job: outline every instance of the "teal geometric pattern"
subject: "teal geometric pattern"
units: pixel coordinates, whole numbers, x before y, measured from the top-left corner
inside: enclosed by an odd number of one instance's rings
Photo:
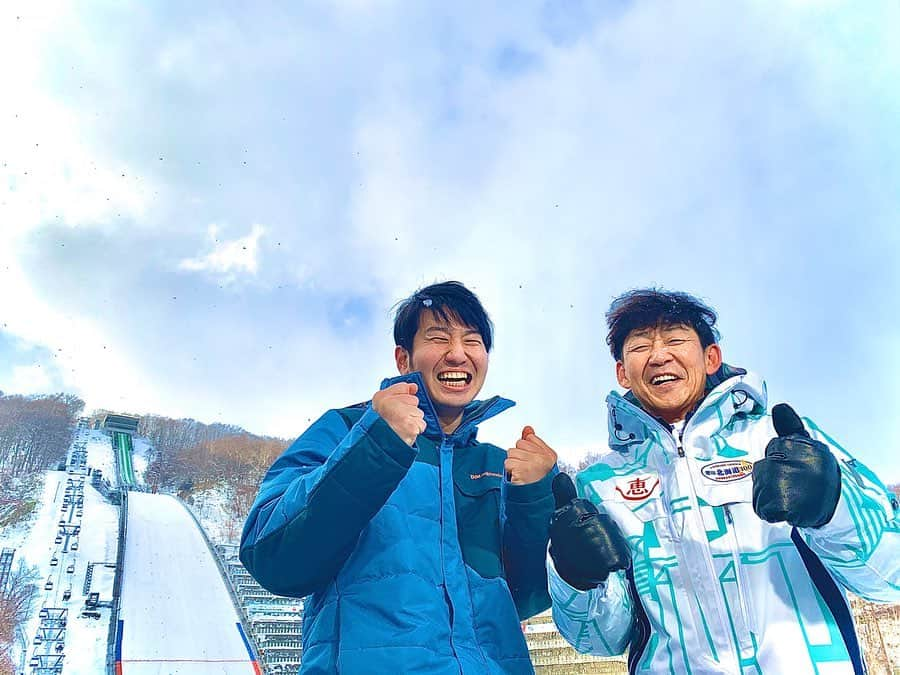
[[[775,434],[767,408],[764,383],[750,373],[733,377],[713,388],[681,432],[684,456],[679,456],[671,431],[616,392],[608,397],[611,450],[601,461],[577,475],[579,493],[599,504],[620,526],[632,550],[634,585],[652,628],[637,665],[639,671],[678,673],[818,673],[824,664],[850,664],[848,652],[834,617],[811,580],[786,524],[768,524],[758,518],[751,507],[751,475],[719,484],[700,472],[707,463],[738,458],[753,462],[764,456],[765,445]],[[816,530],[800,529],[810,548],[843,586],[869,599],[900,603],[900,523],[885,488],[875,475],[808,420],[804,420],[812,435],[829,446],[842,468],[842,493],[833,520]],[[596,590],[584,592],[559,591],[564,585],[550,568],[555,620],[563,635],[582,650],[608,656],[625,647],[620,637],[632,623],[631,603],[626,593]],[[615,489],[633,477],[659,476],[656,491],[643,501]]]

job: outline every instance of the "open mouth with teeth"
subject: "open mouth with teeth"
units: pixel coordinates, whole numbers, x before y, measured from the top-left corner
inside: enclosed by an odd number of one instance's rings
[[[438,374],[437,378],[440,383],[446,387],[450,388],[461,389],[466,387],[472,380],[472,375],[463,371],[445,371]]]
[[[671,374],[661,374],[653,377],[650,381],[651,385],[655,386],[659,386],[674,382],[681,379],[675,375]]]

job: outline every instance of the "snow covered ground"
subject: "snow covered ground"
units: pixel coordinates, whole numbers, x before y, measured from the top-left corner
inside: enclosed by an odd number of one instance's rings
[[[24,627],[25,649],[18,648],[13,660],[26,667],[34,654],[46,654],[48,658],[62,657],[65,673],[86,674],[101,673],[105,671],[109,610],[102,610],[100,619],[81,618],[80,614],[84,601],[85,574],[90,562],[115,561],[117,551],[118,509],[104,500],[83,476],[61,471],[47,471],[37,511],[33,519],[26,524],[3,532],[0,545],[16,548],[14,567],[20,558],[39,569],[38,595],[34,611]],[[57,615],[66,617],[64,642],[44,641],[49,634],[60,635],[42,627],[41,612],[45,608],[47,616]],[[111,574],[94,576],[90,590],[100,591],[103,599],[111,600],[112,592]],[[75,442],[85,440],[86,434],[80,430]],[[61,524],[69,534],[60,536]],[[57,652],[57,644],[62,644],[62,649]]]
[[[56,579],[59,574],[52,574],[58,570],[49,564],[53,553],[58,547],[53,543],[57,530],[63,491],[60,484],[65,484],[65,472],[50,471],[46,473],[42,491],[34,519],[24,527],[20,527],[4,531],[0,546],[15,548],[14,567],[18,565],[19,560],[24,560],[28,565],[37,567],[39,576],[37,582],[39,590],[35,610],[24,629],[26,647],[24,651],[16,650],[13,655],[14,663],[26,663],[31,654],[33,640],[36,634],[38,623],[37,607],[56,604],[56,588],[49,591],[43,589],[47,579]]]
[[[75,559],[76,566],[72,586],[72,598],[68,605],[70,611],[66,644],[65,673],[104,673],[107,654],[107,642],[109,630],[110,608],[99,608],[101,617],[97,619],[81,617],[80,613],[86,599],[84,578],[89,565],[93,564],[92,576],[88,592],[98,592],[100,602],[111,602],[113,598],[114,568],[117,554],[118,508],[104,500],[100,494],[86,481],[84,487],[84,516],[82,520],[79,547]]]
[[[243,520],[235,519],[229,507],[229,488],[218,486],[212,489],[194,492],[190,499],[188,506],[197,518],[210,540],[216,544],[231,544],[239,542]]]
[[[86,437],[87,465],[94,470],[101,470],[103,475],[113,486],[118,485],[118,478],[116,474],[112,450],[110,437],[102,431],[98,430],[89,430]]]
[[[156,674],[255,673],[254,666],[237,624],[239,620],[217,566],[192,518],[175,498],[131,492],[130,499],[128,541],[123,578],[121,624],[123,628],[122,654],[123,673]],[[117,551],[118,507],[105,501],[82,472],[47,471],[43,476],[37,508],[28,521],[0,532],[0,546],[15,548],[14,568],[20,559],[37,568],[39,591],[33,611],[24,628],[25,643],[16,648],[13,659],[23,672],[29,672],[35,653],[49,666],[60,658],[65,673],[77,675],[100,675],[106,672],[109,628]],[[102,470],[104,477],[116,482],[115,466],[110,438],[101,431],[79,429],[72,447],[84,446],[87,466]],[[135,474],[143,475],[151,446],[143,439],[135,439]],[[90,592],[99,593],[98,619],[81,615]],[[64,630],[50,629],[47,624],[60,626],[65,618]],[[64,640],[45,640],[48,635]]]
[[[215,562],[199,530],[184,507],[174,497],[131,492],[129,496],[127,535],[120,616],[122,635],[121,659],[123,675],[164,674],[168,675],[253,674],[255,669],[239,629],[239,618]]]
[[[132,437],[133,449],[132,459],[134,474],[140,485],[145,485],[144,475],[148,466],[152,449],[151,443],[145,438],[136,436]]]

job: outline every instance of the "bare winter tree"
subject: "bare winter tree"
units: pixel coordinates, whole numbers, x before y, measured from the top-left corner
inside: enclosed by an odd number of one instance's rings
[[[48,468],[64,459],[73,435],[76,419],[83,409],[84,403],[74,395],[61,393],[50,395],[24,397],[16,395],[0,396],[0,468],[14,475],[24,474]]]
[[[153,415],[142,416],[137,433],[149,440],[154,448],[146,479],[151,485],[168,485],[178,478],[182,468],[179,464],[179,455],[188,449],[231,435],[248,434],[238,426],[221,424],[208,425],[192,419],[176,419]]]
[[[577,473],[597,462],[601,458],[601,453],[597,451],[590,451],[574,464],[571,464],[561,459],[558,464],[560,471],[566,473],[574,478]]]
[[[6,587],[0,590],[0,673],[14,673],[14,668],[10,654],[16,635],[30,613],[33,603],[38,591],[35,582],[38,577],[38,571],[36,567],[29,567],[21,558],[11,573]]]

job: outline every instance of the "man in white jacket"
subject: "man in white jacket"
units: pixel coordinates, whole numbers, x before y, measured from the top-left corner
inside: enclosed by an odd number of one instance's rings
[[[900,602],[900,504],[876,477],[808,419],[804,422],[784,403],[768,413],[765,385],[758,377],[723,364],[713,310],[688,294],[647,289],[628,292],[614,301],[607,315],[608,342],[616,362],[617,380],[627,393],[608,396],[610,451],[600,461],[577,475],[580,500],[569,477],[561,473],[553,484],[558,506],[552,521],[549,569],[554,618],[562,634],[580,651],[600,655],[618,655],[629,649],[629,672],[762,674],[864,673],[864,667],[844,589],[874,601]]]

